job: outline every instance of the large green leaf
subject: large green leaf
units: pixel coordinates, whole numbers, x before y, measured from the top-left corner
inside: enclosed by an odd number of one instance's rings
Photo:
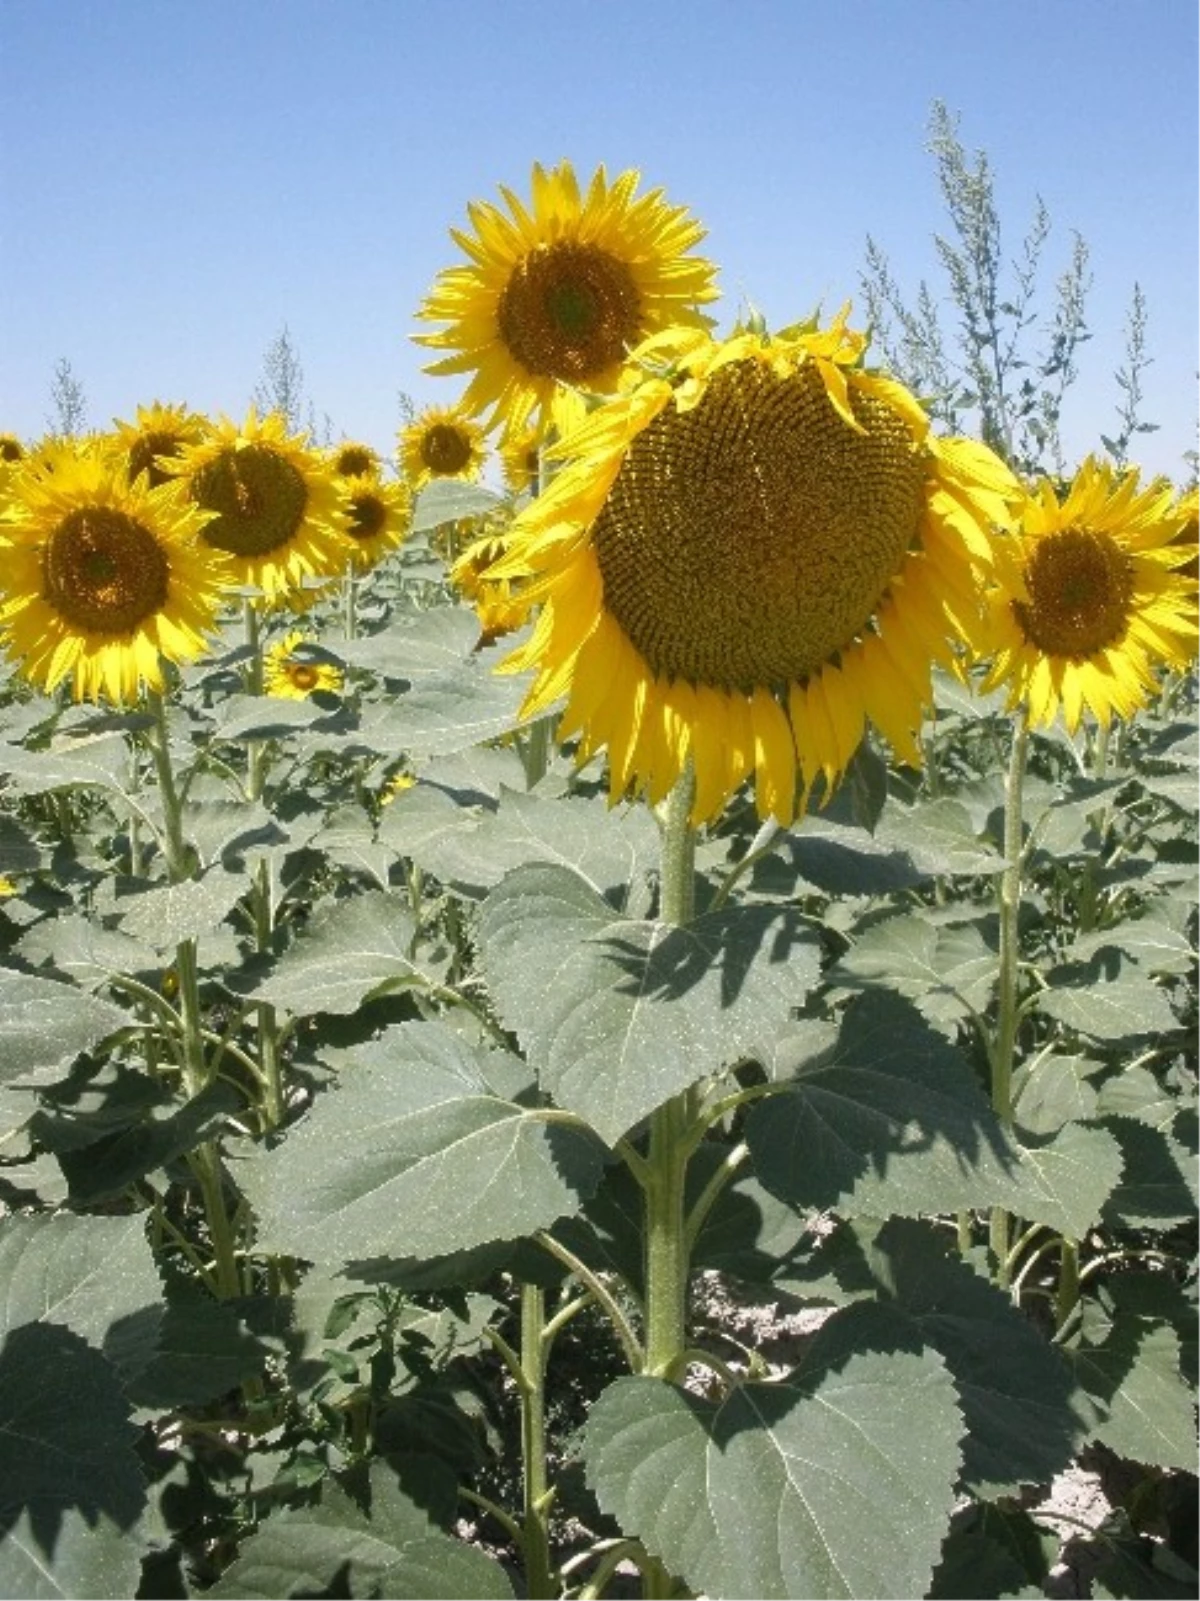
[[[1105,977],[1098,957],[1088,964],[1076,964],[1053,970],[1048,976],[1049,987],[1039,993],[1037,1003],[1040,1010],[1086,1036],[1103,1040],[1118,1040],[1145,1034],[1160,1034],[1181,1028],[1164,992],[1146,976],[1133,971],[1114,978]]]
[[[1194,1471],[1196,1462],[1195,1397],[1180,1373],[1180,1344],[1175,1331],[1164,1325],[1149,1325],[1140,1320],[1122,1319],[1115,1324],[1101,1345],[1083,1343],[1071,1353],[1080,1383],[1095,1404],[1097,1417],[1090,1434],[1121,1456],[1154,1467]]]
[[[82,733],[57,735],[48,750],[31,751],[17,745],[5,745],[3,767],[9,793],[33,795],[61,788],[92,787],[101,789],[128,802],[131,798],[129,750],[124,735],[115,730],[98,734]]]
[[[258,1154],[236,1170],[261,1221],[260,1247],[328,1264],[380,1256],[434,1256],[528,1234],[575,1210],[600,1181],[605,1152],[594,1135],[497,1096],[487,1085],[485,1059],[439,1022],[400,1024],[366,1045],[340,1053],[340,1082],[273,1151]]]
[[[457,480],[443,479],[428,483],[415,498],[411,533],[426,533],[447,523],[469,520],[488,514],[503,504],[503,497],[482,485]]]
[[[208,1595],[250,1601],[277,1601],[281,1598],[335,1593],[357,1598],[385,1596],[400,1601],[464,1597],[507,1598],[514,1594],[503,1569],[483,1552],[448,1536],[391,1480],[380,1465],[372,1476],[369,1513],[336,1485],[325,1484],[318,1504],[284,1510],[267,1518],[244,1543],[240,1553]]]
[[[980,841],[968,811],[961,802],[950,798],[919,802],[910,808],[892,804],[884,809],[875,836],[877,844],[905,852],[919,870],[937,876],[995,874],[1003,870],[1005,860],[988,845]]]
[[[0,1305],[4,1333],[36,1321],[64,1326],[104,1353],[125,1375],[137,1371],[151,1359],[157,1347],[162,1305],[162,1289],[146,1237],[144,1215],[109,1217],[63,1213],[11,1216],[0,1223]]]
[[[198,878],[151,888],[117,903],[124,909],[121,921],[122,930],[135,940],[153,947],[160,953],[172,952],[184,939],[204,937],[216,930],[247,888],[245,874],[227,871],[219,865],[208,869]]]
[[[1104,1127],[1118,1143],[1124,1159],[1124,1175],[1104,1206],[1104,1221],[1125,1226],[1159,1228],[1189,1221],[1196,1215],[1197,1187],[1195,1157],[1167,1131],[1127,1117],[1108,1117]]]
[[[235,1304],[213,1300],[200,1286],[186,1281],[171,1285],[154,1356],[128,1387],[131,1398],[139,1407],[161,1409],[202,1403],[216,1399],[264,1370],[270,1354],[265,1344],[246,1332]]]
[[[506,734],[520,724],[520,707],[528,688],[529,675],[499,676],[487,670],[479,657],[474,657],[451,670],[425,678],[398,699],[371,708],[363,717],[360,735],[380,752],[433,756],[461,751],[477,743]]]
[[[463,804],[461,798],[423,781],[386,810],[380,836],[461,893],[481,894],[499,884],[508,872],[526,863],[541,862],[571,868],[601,892],[622,887],[657,863],[660,848],[657,829],[648,810],[640,805],[613,810],[602,797],[568,797],[502,788],[496,807]]]
[[[936,1020],[955,1020],[985,1010],[996,981],[998,958],[972,923],[941,927],[927,915],[910,914],[893,917],[869,926],[831,971],[831,980],[851,987],[884,987],[914,999],[924,1014]]]
[[[119,1008],[72,985],[0,968],[0,1082],[14,1082],[34,1074],[45,1080],[66,1069],[82,1053],[130,1022],[129,1016]]]
[[[43,1569],[34,1594],[85,1593],[68,1590],[82,1560],[74,1512],[105,1536],[95,1578],[106,1586],[99,1594],[131,1595],[130,1568],[136,1574],[137,1562],[121,1561],[111,1538],[113,1528],[129,1534],[141,1516],[145,1500],[143,1480],[133,1446],[136,1434],[115,1366],[77,1334],[58,1323],[29,1322],[9,1331],[0,1350],[0,1437],[7,1447],[0,1453],[0,1536],[3,1567],[12,1577]],[[60,1536],[63,1541],[64,1573],[57,1572]],[[4,1551],[15,1528],[16,1549]]]
[[[501,1017],[520,1039],[544,1086],[559,1105],[582,1115],[610,1142],[674,1094],[767,1043],[804,999],[818,969],[818,941],[789,909],[770,906],[737,907],[699,917],[686,927],[618,918],[598,891],[578,874],[558,866],[532,864],[512,871],[484,902],[480,922],[484,972]]]
[[[1084,1419],[1073,1402],[1074,1382],[1067,1362],[1005,1296],[965,1263],[948,1255],[944,1235],[929,1224],[894,1219],[878,1234],[867,1257],[881,1292],[915,1324],[923,1341],[938,1351],[955,1379],[966,1425],[963,1478],[975,1493],[987,1498],[1016,1491],[1022,1484],[1046,1482],[1067,1465],[1084,1431]],[[838,1314],[825,1337],[861,1318],[868,1308],[861,1303]]]
[[[718,1406],[650,1377],[617,1380],[597,1401],[585,1429],[585,1470],[603,1508],[695,1589],[713,1597],[802,1598],[921,1596],[926,1593],[953,1507],[962,1423],[949,1373],[935,1353],[890,1348],[891,1320],[875,1309],[870,1348],[841,1352],[832,1364],[808,1363],[780,1383],[740,1385]]]
[[[134,975],[161,970],[162,964],[155,946],[120,930],[106,928],[93,917],[80,913],[47,918],[33,925],[21,939],[18,948],[23,960],[33,966],[50,965],[85,989],[94,990],[119,974]]]
[[[399,897],[380,891],[370,891],[322,904],[267,978],[252,991],[252,997],[303,1017],[319,1013],[350,1014],[371,997],[409,985],[431,982],[431,976],[412,959],[411,948],[415,929],[411,915]]]
[[[105,1517],[93,1520],[72,1505],[55,1509],[53,1533],[46,1532],[43,1519],[26,1507],[0,1537],[0,1595],[32,1601],[74,1601],[81,1597],[120,1601],[137,1594],[142,1572],[143,1541],[138,1540],[135,1529],[122,1528]]]
[[[1107,1131],[1068,1125],[1048,1141],[1018,1143],[996,1120],[968,1063],[900,997],[879,989],[858,999],[847,1009],[836,1046],[810,1055],[807,1032],[787,1090],[760,1102],[749,1114],[746,1134],[756,1171],[767,1189],[792,1205],[867,1217],[911,1216],[998,1204],[1078,1237],[1093,1223],[1121,1173],[1121,1154]]]

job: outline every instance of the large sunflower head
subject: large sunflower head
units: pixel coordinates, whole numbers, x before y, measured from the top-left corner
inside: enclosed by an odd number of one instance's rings
[[[301,700],[306,699],[315,691],[339,693],[343,683],[343,674],[337,667],[304,654],[303,647],[309,643],[300,631],[294,631],[269,647],[264,657],[264,687],[267,694],[275,697]]]
[[[341,489],[321,456],[306,445],[302,436],[290,436],[284,419],[274,412],[260,419],[252,408],[242,423],[220,418],[203,441],[183,449],[174,468],[197,505],[213,514],[203,529],[203,539],[230,558],[240,583],[260,588],[268,606],[281,601],[307,579],[344,572],[351,550]]]
[[[374,475],[366,474],[343,481],[347,503],[347,529],[352,542],[352,560],[357,570],[364,571],[374,566],[387,554],[401,545],[410,530],[412,515],[412,496],[407,484],[401,481],[384,482]]]
[[[460,404],[450,407],[430,406],[423,409],[399,434],[398,444],[401,474],[413,492],[438,478],[473,480],[480,476],[486,458],[485,431]]]
[[[173,488],[150,489],[144,478],[130,484],[123,461],[64,445],[53,451],[41,468],[24,473],[7,523],[0,586],[0,637],[26,677],[48,690],[69,678],[76,698],[133,702],[141,685],[162,689],[162,661],[185,662],[203,654],[232,574],[226,562],[199,538],[208,516]]]
[[[1024,704],[1034,725],[1049,726],[1061,708],[1067,728],[1074,732],[1086,707],[1105,726],[1114,715],[1129,716],[1147,702],[1159,665],[1182,666],[1196,653],[1196,583],[1176,569],[1185,548],[1172,543],[1183,521],[1169,484],[1141,489],[1137,471],[1120,473],[1089,458],[1061,497],[1046,479],[1017,508],[1018,533],[999,544],[995,586],[990,590],[983,651],[993,658],[984,687],[1006,686],[1011,705]]]
[[[904,387],[861,366],[865,338],[845,328],[845,310],[825,332],[811,325],[774,338],[744,331],[720,343],[701,333],[655,339],[636,353],[640,375],[561,446],[568,462],[509,528],[506,554],[488,576],[521,578],[525,609],[542,602],[535,629],[508,665],[537,671],[525,710],[533,716],[566,695],[560,737],[578,733],[581,757],[607,745],[613,798],[632,785],[658,801],[692,758],[698,782],[693,821],[711,819],[753,770],[759,812],[788,822],[815,779],[836,783],[871,720],[904,759],[918,761],[917,731],[930,696],[930,665],[977,616],[976,565],[989,557],[992,519],[1002,520],[1015,483],[999,459],[975,442],[932,438],[925,413]]]
[[[152,488],[166,482],[172,473],[162,464],[161,458],[173,459],[179,456],[185,447],[197,444],[204,438],[209,426],[206,418],[180,405],[164,405],[156,401],[149,407],[137,406],[135,423],[115,420],[113,438],[117,450],[124,453],[130,480],[145,472]]]
[[[568,161],[548,172],[534,165],[530,207],[502,186],[506,210],[483,202],[467,206],[474,232],[451,231],[469,261],[441,272],[418,315],[422,320],[446,324],[439,332],[417,335],[418,342],[454,353],[430,365],[431,373],[473,373],[463,401],[467,409],[519,431],[534,413],[539,426],[551,423],[561,431],[573,425],[581,412],[578,391],[610,391],[629,349],[669,325],[707,325],[696,308],[716,298],[714,265],[689,253],[705,231],[684,207],[667,205],[659,188],[638,196],[639,172],[625,171],[610,184],[601,166],[583,195]]]

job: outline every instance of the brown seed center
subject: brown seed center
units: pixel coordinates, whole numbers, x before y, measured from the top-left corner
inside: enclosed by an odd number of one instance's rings
[[[169,594],[169,566],[166,554],[154,533],[129,515],[108,506],[76,508],[55,527],[45,547],[42,561],[43,599],[73,627],[89,632],[119,635],[132,633],[144,620],[162,608]]]
[[[433,474],[446,475],[462,472],[469,465],[472,455],[472,442],[465,430],[452,424],[440,423],[429,427],[422,438],[421,457],[423,463]]]
[[[810,366],[783,378],[749,359],[731,364],[714,375],[698,405],[682,413],[670,405],[634,440],[592,531],[609,610],[658,676],[744,692],[802,681],[861,635],[910,549],[919,538],[927,465],[901,417],[872,395],[852,391],[852,408],[866,433],[855,433],[834,410],[818,373]]]
[[[366,541],[380,534],[385,529],[387,518],[387,508],[380,496],[369,493],[361,493],[353,496],[350,503],[348,532],[356,538]]]
[[[1046,654],[1079,661],[1121,640],[1127,627],[1133,590],[1133,577],[1128,555],[1107,533],[1073,528],[1050,534],[1038,542],[1025,566],[1024,574],[1030,601],[1012,601],[1012,611],[1027,640]]]
[[[501,294],[497,309],[499,334],[510,355],[530,374],[578,384],[597,377],[623,360],[627,348],[637,342],[641,329],[641,299],[633,276],[626,263],[594,244],[563,241],[534,248],[515,266]]]
[[[219,514],[204,527],[202,537],[210,544],[244,558],[266,556],[290,543],[302,525],[309,495],[302,475],[291,463],[267,444],[253,443],[239,449],[225,449],[215,459],[197,471],[192,481],[192,494],[199,504]]]

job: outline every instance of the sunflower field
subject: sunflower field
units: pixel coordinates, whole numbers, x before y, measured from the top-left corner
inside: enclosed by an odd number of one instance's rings
[[[1166,1597],[1196,1595],[1197,490],[1141,474],[1129,455],[1137,424],[1075,465],[1061,460],[1055,423],[1082,325],[1064,312],[1035,384],[1004,369],[1027,308],[1000,304],[985,232],[955,258],[968,335],[959,371],[938,371],[877,260],[869,337],[850,305],[772,331],[750,313],[719,337],[701,222],[630,172],[581,184],[566,162],[469,213],[419,315],[435,372],[463,384],[402,429],[392,462],[355,440],[321,447],[271,410],[212,418],[157,400],[107,431],[0,443],[0,1594],[33,1597]]]

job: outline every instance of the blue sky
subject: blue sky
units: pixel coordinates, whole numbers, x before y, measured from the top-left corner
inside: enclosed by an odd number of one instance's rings
[[[524,193],[533,161],[641,169],[643,183],[692,208],[709,230],[702,251],[721,266],[723,328],[748,297],[776,325],[857,296],[868,233],[883,246],[902,285],[939,279],[931,235],[946,227],[925,135],[935,98],[959,114],[962,142],[990,155],[1009,254],[1015,255],[1039,194],[1055,225],[1045,255],[1048,285],[1068,263],[1072,229],[1088,241],[1094,276],[1083,378],[1065,422],[1067,451],[1078,458],[1113,430],[1123,327],[1135,279],[1147,294],[1151,356],[1144,416],[1162,427],[1142,440],[1142,464],[1180,479],[1197,424],[1197,15],[1194,0],[547,0],[99,0],[0,0],[0,428],[33,438],[48,427],[53,366],[65,357],[86,393],[90,425],[103,428],[155,399],[240,415],[260,378],[265,350],[286,324],[304,370],[306,395],[335,432],[392,450],[402,391],[418,405],[456,399],[455,381],[424,376],[413,315],[439,269],[460,259],[448,235],[472,198],[494,199],[500,182]]]

